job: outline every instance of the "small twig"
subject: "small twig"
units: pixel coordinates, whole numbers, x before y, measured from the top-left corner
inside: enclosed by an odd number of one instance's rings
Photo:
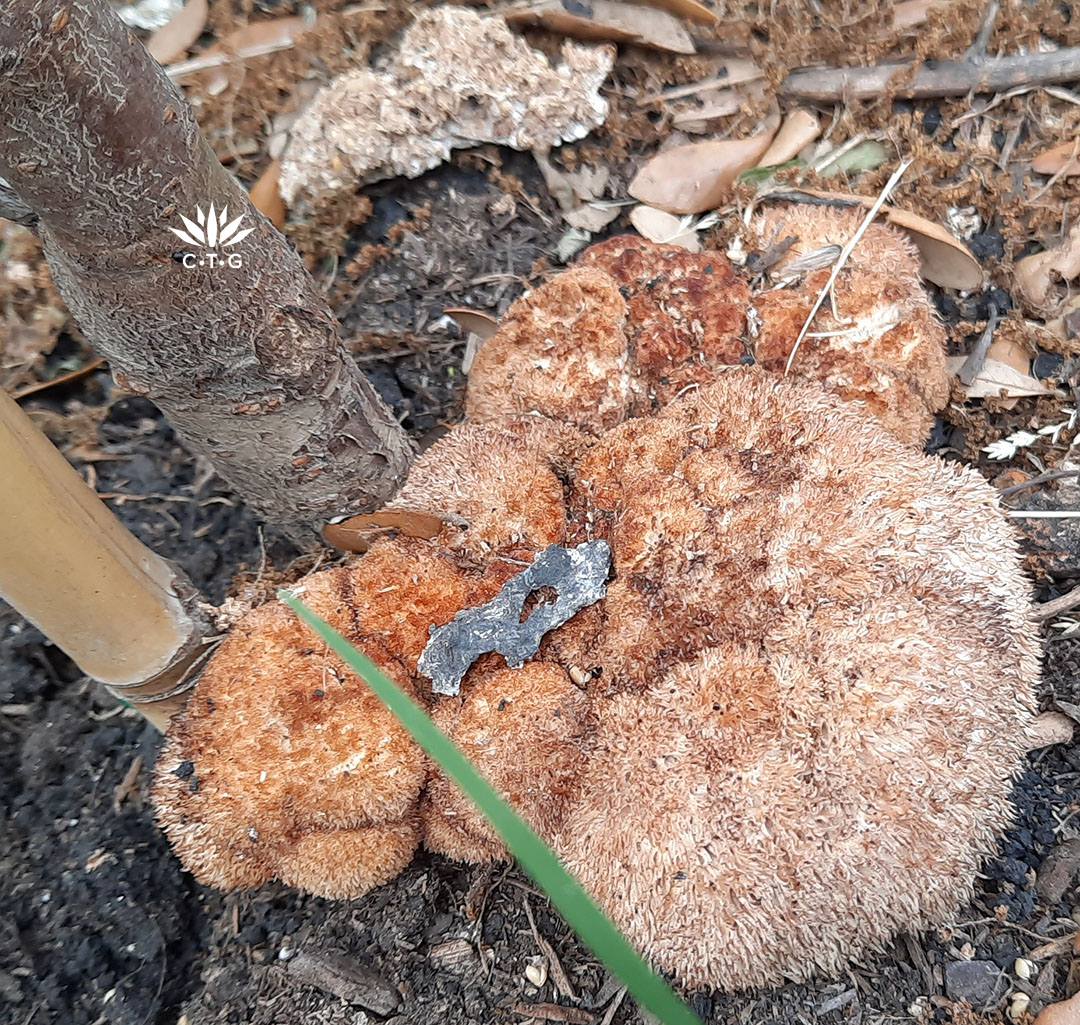
[[[995,93],[1021,86],[1034,86],[1073,81],[1080,77],[1080,47],[1066,47],[1047,53],[1019,54],[974,61],[964,60],[939,61],[931,66],[896,62],[864,67],[807,69],[791,73],[780,87],[781,96],[800,101],[830,103],[848,99],[869,100],[887,93],[897,98],[922,99],[966,95],[973,92]],[[911,79],[892,88],[891,84],[898,75],[903,80],[912,71]]]
[[[785,376],[790,372],[795,356],[817,313],[830,293],[836,279],[858,242],[912,162],[910,159],[901,164],[887,182],[856,231],[841,252],[826,283],[819,293],[815,302],[801,329],[787,361],[785,369]]]
[[[137,781],[143,765],[143,759],[141,755],[137,755],[132,762],[120,784],[114,787],[113,802],[113,810],[115,814],[119,814],[123,802],[137,790]]]
[[[985,59],[986,51],[993,28],[1000,10],[999,0],[991,0],[985,11],[978,30],[971,45],[965,50],[964,59],[973,62]]]
[[[1052,519],[1069,519],[1080,518],[1080,511],[1066,510],[1059,511],[1051,510],[1010,510],[1007,515],[1013,518]]]
[[[610,1025],[627,992],[626,987],[622,987],[615,995],[606,1011],[604,1016],[599,1025]]]
[[[992,304],[989,318],[985,327],[972,351],[961,367],[957,375],[962,384],[966,387],[970,387],[983,368],[996,329],[998,318],[997,306]]]
[[[12,397],[17,401],[57,385],[69,383],[79,379],[91,373],[104,365],[106,361],[102,356],[90,361],[81,367],[45,381],[41,381],[24,387],[15,391]]]
[[[1070,611],[1080,606],[1080,586],[1076,586],[1065,594],[1037,606],[1033,611],[1030,618],[1037,622],[1043,622],[1062,613]]]
[[[1080,470],[1057,470],[1046,472],[1020,484],[1010,486],[999,491],[1000,497],[1005,497],[1044,483],[1067,477],[1080,476]]]
[[[575,1003],[579,1002],[578,997],[553,947],[540,933],[537,927],[527,896],[524,896],[523,901],[526,914],[534,940],[548,962],[553,980],[558,993]]]

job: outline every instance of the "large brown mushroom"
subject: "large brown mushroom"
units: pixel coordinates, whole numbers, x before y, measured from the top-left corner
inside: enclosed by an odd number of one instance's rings
[[[896,932],[942,919],[965,898],[978,865],[1009,818],[1009,789],[1024,750],[1037,648],[1015,541],[992,490],[975,472],[920,454],[911,444],[933,407],[892,398],[938,394],[904,382],[936,378],[933,324],[929,317],[906,336],[866,334],[860,349],[809,339],[830,387],[739,364],[750,290],[715,253],[697,256],[617,238],[520,302],[479,355],[470,417],[418,460],[396,504],[440,515],[447,523],[435,539],[386,538],[348,566],[310,575],[301,596],[418,700],[560,855],[638,947],[686,984],[745,987],[832,969]],[[505,848],[473,806],[424,757],[359,682],[284,607],[271,602],[242,621],[206,668],[186,712],[173,723],[157,768],[154,796],[161,821],[182,860],[203,882],[250,887],[274,876],[325,896],[354,897],[399,870],[418,842],[458,860],[505,859]],[[456,696],[437,695],[417,665],[430,629],[489,601],[546,547],[607,541],[613,565],[605,596],[550,632],[520,670],[490,652],[474,662]],[[878,389],[846,403],[836,376],[846,351],[854,367],[876,366]],[[872,311],[883,301],[921,317],[910,281],[893,298],[865,297]],[[839,291],[840,311],[853,316],[856,291]]]

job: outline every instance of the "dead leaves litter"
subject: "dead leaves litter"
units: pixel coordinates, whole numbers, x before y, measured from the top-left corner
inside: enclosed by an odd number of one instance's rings
[[[696,44],[680,19],[664,10],[618,0],[593,0],[588,6],[580,5],[576,10],[570,11],[558,0],[541,0],[524,7],[506,9],[503,15],[508,24],[514,27],[534,26],[584,41],[603,41],[634,44],[674,54],[689,55],[696,53]]]

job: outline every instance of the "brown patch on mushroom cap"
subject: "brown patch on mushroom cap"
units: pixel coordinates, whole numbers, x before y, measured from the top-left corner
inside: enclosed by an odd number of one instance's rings
[[[793,373],[817,381],[849,402],[860,404],[903,442],[921,445],[933,423],[933,415],[946,404],[949,392],[943,328],[935,318],[919,276],[919,253],[904,234],[889,226],[875,222],[868,227],[838,275],[829,300],[820,309],[794,360]],[[761,247],[793,236],[796,241],[769,273],[776,279],[804,255],[829,245],[842,246],[853,236],[864,216],[863,212],[795,204],[769,210],[750,225]],[[759,292],[753,302],[761,323],[755,351],[761,367],[783,373],[795,341],[832,269],[829,265],[803,275],[795,285]]]
[[[485,342],[472,368],[466,410],[472,420],[534,410],[597,435],[629,417],[650,415],[690,388],[705,384],[739,363],[754,360],[767,370],[782,373],[799,332],[831,270],[827,267],[802,275],[793,285],[754,294],[719,251],[690,252],[678,246],[654,244],[634,236],[618,236],[588,248],[576,267],[555,277],[513,305],[498,332]],[[834,285],[835,306],[843,321],[833,320],[828,302],[815,319],[812,332],[832,336],[804,338],[792,371],[865,408],[905,443],[920,444],[948,393],[943,330],[933,316],[918,274],[918,254],[901,232],[876,223],[868,228]],[[772,271],[781,271],[801,255],[828,244],[844,245],[859,225],[859,212],[793,205],[761,216],[751,225],[764,249],[775,237],[799,239]],[[758,318],[751,330],[746,317],[750,308]]]
[[[543,836],[552,837],[562,819],[574,779],[582,763],[581,750],[588,713],[588,697],[571,682],[565,667],[536,660],[517,670],[504,670],[490,674],[462,699],[444,699],[434,711],[434,720],[519,814]],[[474,861],[504,860],[508,857],[505,847],[485,818],[437,766],[433,768],[423,812],[426,847],[459,860]]]

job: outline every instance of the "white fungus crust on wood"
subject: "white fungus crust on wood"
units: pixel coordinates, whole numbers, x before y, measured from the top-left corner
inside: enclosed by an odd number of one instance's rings
[[[354,189],[359,184],[396,176],[415,177],[445,161],[453,148],[491,142],[524,151],[545,150],[562,142],[578,140],[605,121],[609,105],[598,91],[614,65],[614,47],[565,42],[556,65],[509,30],[501,17],[486,17],[461,7],[440,7],[418,13],[385,69],[359,69],[342,74],[325,86],[293,126],[280,177],[280,192],[290,205]]]
[[[385,538],[349,565],[307,577],[302,598],[421,702],[506,799],[541,833],[638,948],[685,985],[738,989],[830,972],[897,934],[947,919],[968,897],[975,873],[1011,817],[1010,790],[1028,744],[1039,650],[1014,530],[977,472],[927,456],[907,442],[928,415],[923,406],[885,427],[865,402],[847,402],[818,383],[726,363],[741,344],[739,309],[748,292],[717,256],[694,266],[626,240],[612,240],[526,299],[506,325],[527,364],[544,344],[526,325],[558,323],[545,301],[571,304],[583,344],[633,338],[625,388],[609,402],[569,403],[575,373],[528,376],[505,343],[486,370],[485,402],[518,387],[534,391],[511,409],[470,407],[475,421],[454,428],[416,462],[399,502],[451,519],[435,539]],[[204,883],[249,887],[276,877],[327,897],[355,897],[399,870],[417,844],[465,862],[499,860],[508,855],[480,814],[377,706],[369,693],[287,609],[273,602],[248,616],[221,646],[167,737],[153,788],[159,818],[183,861]],[[431,629],[487,602],[550,545],[574,547],[598,539],[611,546],[612,570],[605,596],[550,632],[520,670],[487,652],[467,671],[457,697],[437,696],[417,666]],[[710,357],[694,358],[690,320],[708,326]],[[933,377],[929,333],[916,346]],[[708,304],[693,317],[676,316],[688,301]],[[622,289],[594,276],[605,264]]]

